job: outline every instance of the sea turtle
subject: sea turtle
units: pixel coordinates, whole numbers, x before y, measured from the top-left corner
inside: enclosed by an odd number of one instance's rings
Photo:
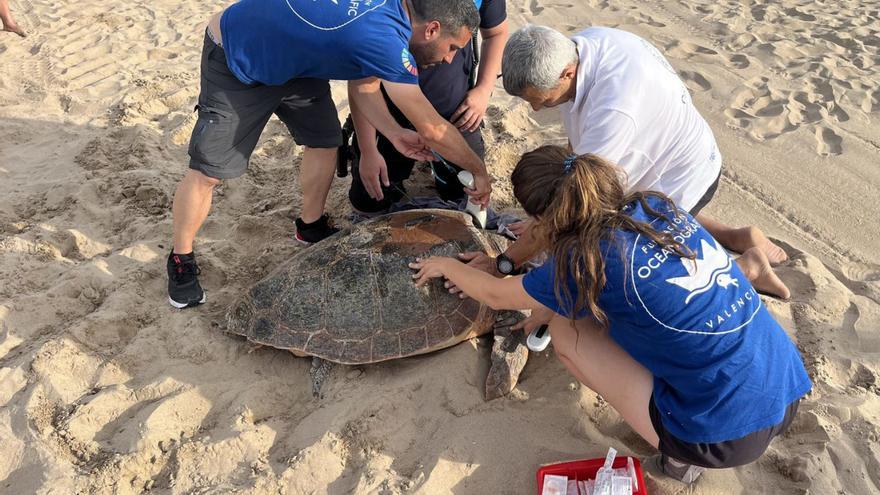
[[[441,280],[435,280],[420,289],[415,287],[408,263],[418,257],[434,255],[455,256],[458,252],[483,251],[494,256],[503,250],[504,238],[475,228],[469,215],[458,211],[425,209],[405,211],[381,216],[345,229],[333,236],[296,254],[255,285],[227,313],[227,331],[263,345],[289,350],[298,355],[314,357],[312,369],[313,389],[316,396],[331,362],[353,365],[373,363],[436,351],[491,331],[496,320],[522,317],[520,313],[498,312],[471,299],[462,299],[446,291]],[[522,332],[496,331],[491,367],[486,385],[486,400],[506,394],[514,387],[528,355]]]

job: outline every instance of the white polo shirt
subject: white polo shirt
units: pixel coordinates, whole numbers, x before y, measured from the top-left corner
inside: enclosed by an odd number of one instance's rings
[[[694,106],[688,90],[675,71],[658,50],[647,41],[631,33],[611,28],[592,27],[573,36],[579,55],[576,93],[573,100],[560,106],[567,134],[576,154],[594,153],[620,165],[627,173],[627,191],[658,191],[670,196],[682,209],[691,210],[719,176],[722,159],[711,129]]]

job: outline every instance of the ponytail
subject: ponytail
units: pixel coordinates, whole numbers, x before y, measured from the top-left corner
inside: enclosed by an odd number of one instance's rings
[[[627,205],[637,201],[651,218],[668,218],[669,213],[660,213],[650,206],[648,199],[653,197],[660,200],[666,211],[679,215],[684,215],[667,196],[656,192],[639,192],[627,195],[623,192],[623,171],[595,154],[572,155],[560,146],[543,146],[522,156],[511,177],[515,196],[529,215],[537,219],[533,235],[555,259],[555,271],[554,282],[556,297],[562,307],[570,310],[572,319],[586,309],[603,325],[607,324],[607,316],[597,303],[606,282],[605,269],[605,254],[601,248],[602,241],[614,241],[616,231],[622,230],[638,233],[650,239],[659,246],[684,258],[694,258],[693,252],[686,246],[674,241],[674,233],[657,231],[647,223],[635,220],[623,210]],[[568,282],[571,277],[577,286],[577,298],[572,295]]]

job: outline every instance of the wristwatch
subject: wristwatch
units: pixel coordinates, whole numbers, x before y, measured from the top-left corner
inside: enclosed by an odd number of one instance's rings
[[[496,259],[496,267],[497,271],[503,275],[517,275],[521,273],[519,269],[517,269],[515,264],[513,260],[506,255],[502,253]]]

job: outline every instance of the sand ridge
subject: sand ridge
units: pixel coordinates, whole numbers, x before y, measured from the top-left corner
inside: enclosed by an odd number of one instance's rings
[[[12,0],[11,7],[30,37],[0,36],[0,404],[0,493],[445,493],[532,493],[535,469],[541,463],[603,455],[608,446],[643,457],[653,453],[600,397],[574,382],[550,351],[532,356],[512,397],[487,403],[481,397],[492,342],[478,339],[434,354],[372,366],[337,368],[326,383],[322,401],[311,398],[307,361],[276,350],[256,347],[222,332],[223,312],[242,290],[300,249],[291,236],[300,201],[297,178],[300,152],[281,123],[273,118],[260,141],[247,175],[218,188],[212,212],[196,243],[210,304],[196,310],[172,311],[165,301],[165,261],[171,233],[170,203],[176,183],[184,172],[198,86],[198,63],[206,18],[227,3],[211,1],[52,2],[48,0]],[[570,33],[592,24],[628,28],[657,44],[679,71],[718,138],[726,162],[721,187],[708,212],[734,224],[756,223],[785,244],[792,260],[777,271],[793,290],[792,301],[763,300],[800,347],[815,385],[790,432],[775,442],[759,462],[739,469],[708,473],[693,490],[649,473],[651,493],[877,493],[880,489],[880,258],[877,238],[878,196],[880,12],[864,2],[740,1],[640,2],[516,0],[507,4],[513,27],[535,21]],[[534,113],[497,89],[484,133],[499,207],[515,208],[507,177],[520,153],[544,142],[565,142],[554,111]],[[327,206],[341,223],[347,221],[347,180],[337,180]],[[341,116],[347,114],[344,86],[333,85]],[[423,173],[412,185],[415,192],[428,186]]]

